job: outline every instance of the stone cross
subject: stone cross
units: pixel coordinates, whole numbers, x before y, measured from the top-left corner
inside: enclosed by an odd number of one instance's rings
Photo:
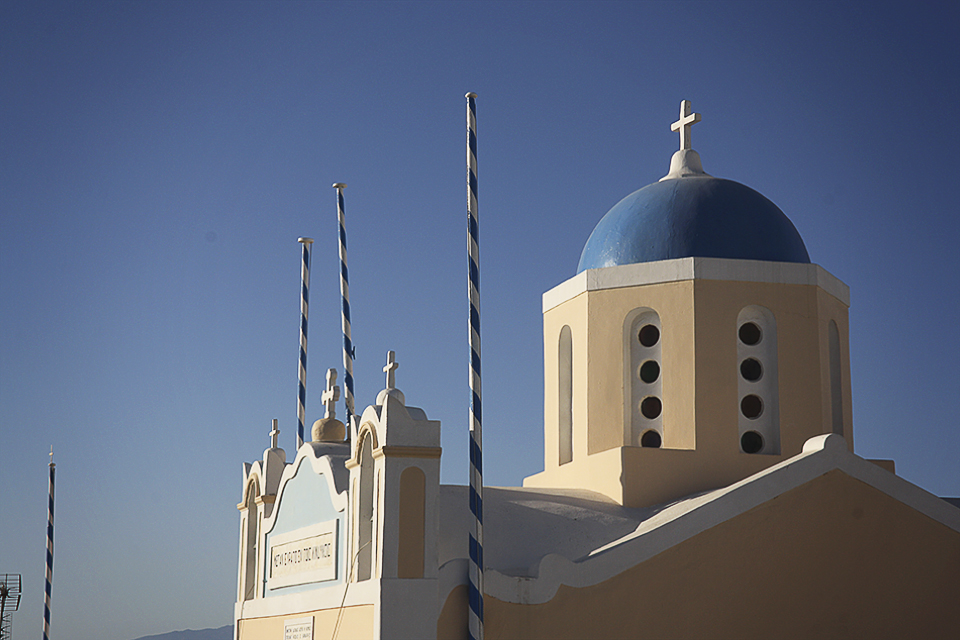
[[[400,366],[395,360],[395,351],[387,351],[387,363],[383,368],[383,370],[386,374],[386,389],[395,389],[395,370]]]
[[[691,142],[691,126],[701,120],[701,114],[697,113],[691,113],[691,104],[689,100],[682,100],[680,107],[680,114],[679,120],[671,124],[671,131],[678,131],[680,134],[680,150],[687,150],[692,149]]]
[[[322,403],[325,407],[325,418],[335,418],[335,404],[340,398],[340,390],[339,386],[335,384],[337,377],[337,370],[332,368],[327,370],[326,379],[327,383],[326,388],[321,395]]]
[[[280,432],[278,428],[278,420],[273,418],[272,425],[272,430],[269,434],[271,437],[271,448],[275,449],[278,448],[278,437]]]

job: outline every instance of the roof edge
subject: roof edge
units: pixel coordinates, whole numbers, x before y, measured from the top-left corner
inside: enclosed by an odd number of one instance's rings
[[[809,438],[800,454],[729,486],[675,503],[645,521],[632,533],[597,549],[584,559],[575,562],[551,553],[540,561],[536,578],[516,578],[491,570],[486,571],[486,592],[503,601],[530,604],[542,604],[554,598],[561,584],[577,588],[599,584],[700,533],[769,501],[830,471],[838,469],[956,531],[960,532],[960,510],[932,494],[849,451],[843,438],[833,433]]]
[[[545,312],[587,291],[591,291],[692,280],[713,280],[818,286],[848,307],[850,303],[850,290],[848,286],[821,266],[811,263],[800,263],[696,257],[688,257],[677,259],[622,265],[585,270],[545,292],[542,297],[542,310]]]

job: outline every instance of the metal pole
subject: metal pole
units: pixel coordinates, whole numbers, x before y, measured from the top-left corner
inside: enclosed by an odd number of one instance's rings
[[[302,244],[301,295],[300,351],[299,356],[299,379],[298,414],[297,451],[303,443],[305,414],[305,404],[307,341],[309,282],[310,259],[312,238],[301,237],[297,240]]]
[[[6,601],[8,596],[8,588],[6,583],[2,582],[0,585],[0,640],[7,636],[4,631]]]
[[[53,460],[53,447],[51,446],[49,469],[49,487],[48,510],[46,569],[44,606],[43,640],[49,640],[53,570],[54,536],[54,506],[55,484],[55,464]]]
[[[471,402],[470,407],[470,508],[474,517],[469,543],[470,560],[469,569],[469,636],[475,640],[483,640],[483,542],[482,491],[481,373],[480,312],[479,255],[477,179],[476,94],[471,92],[465,95],[467,102],[467,202],[468,293],[470,309],[469,324]]]
[[[352,343],[347,258],[347,240],[346,236],[343,189],[348,185],[341,183],[333,183],[333,188],[337,189],[339,233],[340,284],[342,307],[341,321],[343,337],[343,356],[346,417],[344,422],[349,426],[351,419],[355,412],[353,367],[355,355],[355,348]]]

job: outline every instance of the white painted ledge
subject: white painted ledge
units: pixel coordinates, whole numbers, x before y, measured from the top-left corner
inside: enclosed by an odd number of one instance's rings
[[[380,580],[366,580],[361,582],[347,583],[340,583],[303,592],[247,600],[235,603],[234,620],[282,616],[293,616],[317,610],[334,610],[343,607],[378,604],[380,596]]]
[[[591,291],[693,280],[709,280],[800,285],[816,285],[846,305],[850,304],[849,287],[820,266],[809,263],[795,263],[691,257],[678,259],[625,265],[585,270],[543,294],[543,312],[547,311],[586,291]]]

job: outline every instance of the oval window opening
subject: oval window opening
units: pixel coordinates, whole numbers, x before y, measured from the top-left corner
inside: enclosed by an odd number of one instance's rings
[[[641,436],[641,446],[648,448],[660,448],[662,443],[661,435],[656,430],[648,430]]]
[[[660,367],[657,361],[652,360],[648,360],[641,365],[639,373],[639,376],[642,381],[648,384],[655,382],[659,378],[660,372]]]
[[[652,347],[659,341],[660,333],[659,329],[655,325],[649,324],[641,328],[638,334],[638,339],[644,347]]]
[[[755,431],[746,431],[741,438],[741,447],[744,452],[750,454],[754,454],[761,451],[764,443],[761,434]]]
[[[744,397],[741,402],[741,411],[744,416],[749,419],[756,419],[763,413],[763,403],[760,397],[752,394]]]
[[[757,360],[753,358],[747,358],[740,364],[740,370],[742,377],[748,381],[754,382],[758,381],[762,377],[763,371],[761,363]]]
[[[643,399],[640,409],[643,416],[651,420],[659,417],[662,411],[662,404],[660,399],[654,396],[650,396]]]
[[[740,340],[746,345],[750,346],[757,345],[762,339],[762,332],[759,326],[752,322],[748,322],[741,325],[738,333]]]

